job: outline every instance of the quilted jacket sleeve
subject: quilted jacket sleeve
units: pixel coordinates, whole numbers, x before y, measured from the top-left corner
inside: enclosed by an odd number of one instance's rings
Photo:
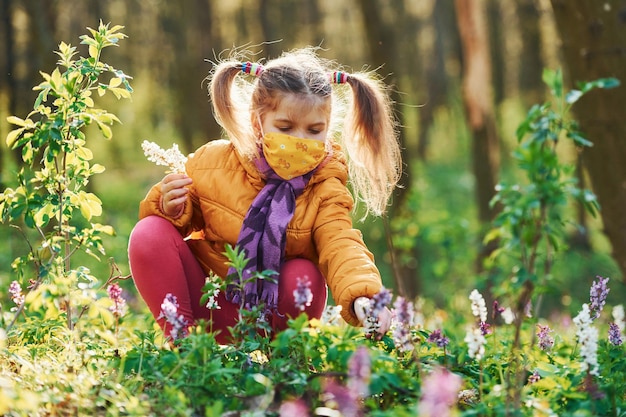
[[[319,255],[319,264],[321,272],[326,277],[333,298],[337,304],[342,306],[342,316],[348,323],[359,326],[359,322],[353,310],[353,302],[359,297],[364,296],[370,298],[382,289],[380,274],[374,262],[374,257],[365,245],[361,232],[353,227],[350,213],[353,206],[353,200],[347,189],[339,180],[330,179],[319,185],[325,188],[313,232],[315,242]]]

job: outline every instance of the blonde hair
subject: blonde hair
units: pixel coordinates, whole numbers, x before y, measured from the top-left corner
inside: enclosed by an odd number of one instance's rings
[[[339,70],[335,64],[319,57],[314,48],[305,48],[288,52],[264,64],[256,74],[256,78],[240,76],[245,65],[241,56],[225,60],[217,64],[209,78],[210,95],[215,116],[240,154],[251,159],[258,156],[257,138],[253,130],[251,112],[261,115],[266,111],[274,109],[280,99],[286,94],[292,94],[331,101],[331,111],[329,137],[335,137],[346,150],[350,180],[356,199],[365,202],[366,212],[381,215],[385,212],[389,198],[400,178],[402,164],[393,115],[385,86],[373,73],[365,72],[350,74],[342,72],[343,77],[338,77],[352,88],[351,99],[334,87],[342,87],[331,83],[331,72]],[[254,64],[257,69],[260,64]]]

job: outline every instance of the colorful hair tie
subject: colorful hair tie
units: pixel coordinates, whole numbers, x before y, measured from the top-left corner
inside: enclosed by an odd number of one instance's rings
[[[263,71],[264,71],[264,67],[260,64],[256,63],[254,63],[247,61],[249,62],[242,63],[241,65],[241,69],[243,73],[250,74],[256,77],[260,76]]]
[[[347,82],[349,74],[344,72],[338,71],[331,73],[331,82],[337,84],[342,84]]]

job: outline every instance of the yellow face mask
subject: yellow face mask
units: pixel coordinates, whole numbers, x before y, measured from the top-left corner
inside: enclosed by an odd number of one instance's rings
[[[316,139],[304,139],[277,132],[271,132],[264,135],[263,146],[263,152],[270,167],[283,179],[288,180],[305,174],[316,168],[326,158],[326,150],[324,142]]]

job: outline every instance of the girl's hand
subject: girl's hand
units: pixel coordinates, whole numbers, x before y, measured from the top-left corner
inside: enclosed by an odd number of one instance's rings
[[[379,312],[378,321],[377,339],[381,339],[387,332],[391,325],[392,318],[392,314],[390,310],[386,307]],[[370,299],[366,297],[360,297],[355,300],[354,305],[354,310],[357,317],[363,326],[367,318],[370,307]]]
[[[188,198],[188,194],[189,190],[186,187],[190,185],[192,182],[191,178],[184,174],[168,174],[163,179],[161,183],[162,205],[161,209],[165,215],[172,217],[176,217],[180,215],[184,209],[184,205]]]

